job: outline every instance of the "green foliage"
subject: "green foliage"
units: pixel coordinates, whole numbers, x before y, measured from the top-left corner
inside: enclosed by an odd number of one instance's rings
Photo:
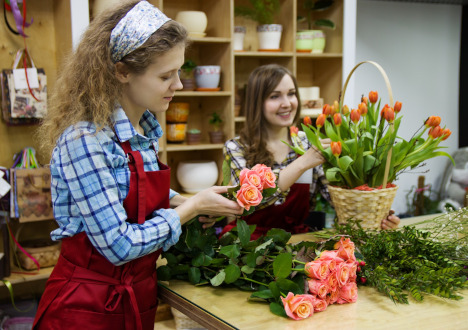
[[[299,16],[298,18],[298,22],[307,21],[308,23],[308,29],[311,30],[313,25],[320,27],[330,28],[331,29],[335,29],[335,25],[333,21],[326,19],[313,20],[312,16],[313,12],[326,10],[332,6],[335,0],[305,0],[303,6],[307,13],[307,17],[303,17]]]
[[[213,112],[210,117],[209,122],[210,125],[212,125],[215,131],[218,130],[223,122],[223,121],[219,114],[215,112]]]
[[[235,16],[242,16],[255,21],[261,25],[266,24],[273,24],[276,16],[280,10],[280,0],[249,0],[251,6],[235,6]]]

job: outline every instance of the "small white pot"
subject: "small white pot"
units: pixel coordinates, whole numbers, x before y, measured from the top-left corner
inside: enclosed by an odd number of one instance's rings
[[[258,46],[259,50],[280,50],[280,45],[282,30],[282,25],[276,24],[267,24],[265,25],[261,25],[257,26]]]
[[[196,79],[197,88],[217,88],[219,85],[220,79],[221,67],[216,65],[209,65],[207,66],[197,66],[194,70],[195,79]]]
[[[181,11],[177,13],[175,20],[180,23],[186,28],[189,33],[193,33],[203,35],[206,29],[207,25],[207,18],[206,14],[202,11]]]
[[[218,169],[216,163],[213,161],[181,161],[178,165],[176,175],[178,181],[182,187],[183,190],[188,193],[197,193],[203,190],[212,186],[217,182],[218,178]]]
[[[243,45],[246,32],[246,28],[243,26],[236,26],[235,25],[234,30],[233,47],[234,51],[243,51]]]

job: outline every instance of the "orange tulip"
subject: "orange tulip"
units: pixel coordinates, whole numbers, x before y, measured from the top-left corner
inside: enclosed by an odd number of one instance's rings
[[[448,129],[443,129],[442,132],[442,136],[443,136],[442,140],[446,140],[451,134],[452,132]]]
[[[291,137],[299,135],[298,134],[299,129],[295,126],[291,126],[290,129],[290,133]]]
[[[368,112],[367,103],[361,102],[363,103],[360,103],[358,107],[360,111],[361,115],[365,116],[367,113]]]
[[[323,107],[323,109],[322,113],[327,116],[331,115],[334,112],[332,108],[329,104],[325,104]]]
[[[391,123],[392,122],[394,121],[395,117],[395,113],[393,109],[394,108],[389,107],[385,107],[383,110],[383,116],[385,119],[386,120]]]
[[[425,125],[427,126],[425,127],[435,127],[441,124],[441,118],[438,116],[430,116],[426,121]]]
[[[377,102],[378,98],[378,92],[376,91],[371,91],[369,94],[369,101],[373,104]]]
[[[312,122],[310,117],[308,116],[306,116],[305,118],[304,116],[303,123],[308,126],[312,125]]]
[[[367,105],[369,99],[367,99],[369,98],[363,95],[361,98],[361,103],[365,103]]]
[[[356,124],[358,122],[359,122],[361,116],[360,111],[359,109],[352,109],[351,112],[350,116],[351,120],[352,121]]]
[[[397,114],[398,113],[400,112],[402,105],[402,103],[398,101],[396,103],[395,101],[394,110]]]
[[[342,118],[340,113],[335,113],[333,118],[334,120],[334,122],[336,126],[340,126],[342,123]]]
[[[343,115],[347,116],[350,112],[349,107],[346,105],[344,105],[342,109],[342,111]]]
[[[341,154],[342,150],[342,146],[340,141],[336,142],[331,141],[331,149],[334,156],[339,156]]]
[[[335,100],[333,105],[334,111],[338,113],[340,110],[338,101]]]
[[[438,137],[442,136],[442,130],[440,126],[437,126],[433,127],[429,130],[428,135],[434,139],[438,138]]]
[[[316,122],[316,126],[319,128],[324,126],[326,118],[326,115],[324,114],[320,114],[317,118]]]

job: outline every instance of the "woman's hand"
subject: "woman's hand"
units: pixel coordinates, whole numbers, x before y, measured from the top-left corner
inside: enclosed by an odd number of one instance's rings
[[[388,230],[397,229],[400,223],[400,218],[395,215],[393,210],[390,210],[389,214],[386,218],[382,220],[381,224],[381,228],[384,230]]]

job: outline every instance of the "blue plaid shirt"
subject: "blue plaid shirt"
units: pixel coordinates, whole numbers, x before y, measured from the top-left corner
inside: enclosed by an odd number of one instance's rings
[[[50,166],[52,178],[51,187],[54,215],[59,227],[51,233],[52,240],[58,240],[85,231],[91,242],[103,256],[116,265],[120,265],[139,257],[146,255],[162,247],[166,250],[177,242],[181,233],[180,218],[174,209],[160,209],[153,212],[152,217],[141,224],[133,224],[126,222],[127,214],[123,206],[123,202],[129,192],[130,171],[125,154],[118,141],[130,141],[133,150],[140,150],[143,159],[145,171],[155,171],[159,169],[156,155],[159,149],[158,139],[164,134],[154,115],[146,110],[139,122],[146,136],[139,135],[132,125],[121,107],[117,106],[113,117],[114,131],[108,126],[96,133],[96,126],[88,122],[81,122],[66,129],[58,141],[53,153]],[[177,194],[171,190],[169,198]]]

